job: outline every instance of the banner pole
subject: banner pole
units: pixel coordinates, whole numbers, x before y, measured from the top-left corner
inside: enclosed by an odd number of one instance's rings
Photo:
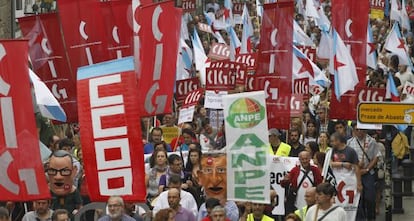
[[[216,109],[216,123],[217,129],[218,131],[220,127],[219,122],[220,121],[219,118],[219,111],[220,110]]]
[[[150,122],[148,122],[146,128],[147,126],[146,131],[146,141],[149,142],[149,136]]]

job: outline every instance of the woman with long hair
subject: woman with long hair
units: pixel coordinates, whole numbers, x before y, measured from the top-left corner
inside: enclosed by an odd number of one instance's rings
[[[307,143],[306,142],[305,149],[305,150],[309,152],[311,156],[312,159],[316,152],[319,152],[318,144],[315,141],[311,141]]]
[[[150,159],[150,169],[148,173],[147,173],[145,177],[145,181],[147,189],[147,200],[150,202],[156,197],[159,195],[159,185],[160,177],[166,173],[168,166],[167,156],[167,152],[164,150],[160,149],[156,149],[153,153]]]
[[[309,120],[306,125],[306,130],[301,139],[300,139],[302,144],[304,145],[309,142],[312,141],[317,142],[319,133],[317,127],[316,122],[313,120]]]
[[[327,132],[321,132],[319,136],[318,142],[319,144],[319,151],[325,153],[330,149],[329,144],[329,136]]]
[[[201,169],[201,161],[202,153],[200,149],[190,149],[188,155],[187,162],[184,171],[185,172],[187,176],[191,177],[192,185],[192,191],[190,191],[193,195],[199,207],[202,203],[202,199],[201,194],[202,196],[201,186],[198,182],[198,173]]]

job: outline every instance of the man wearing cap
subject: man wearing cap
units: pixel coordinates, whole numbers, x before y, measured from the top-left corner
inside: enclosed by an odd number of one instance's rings
[[[278,129],[273,128],[269,130],[269,141],[270,145],[269,152],[271,155],[288,157],[290,153],[291,149],[291,146],[281,141],[280,138],[281,134]]]

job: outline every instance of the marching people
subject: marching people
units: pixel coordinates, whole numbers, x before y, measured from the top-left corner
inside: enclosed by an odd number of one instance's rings
[[[280,140],[281,134],[278,129],[272,128],[273,129],[269,129],[269,139],[270,147],[269,152],[271,155],[280,156],[284,156],[286,157],[290,155],[291,147],[291,146],[285,143]]]
[[[316,203],[316,187],[311,187],[306,190],[304,198],[306,202],[307,205],[302,208],[297,209],[294,213],[300,218],[300,220],[304,221],[307,213],[308,209]]]
[[[363,190],[360,201],[357,216],[357,220],[362,220],[367,219],[368,221],[375,220],[376,216],[376,211],[375,213],[376,205],[376,190],[375,192],[377,175],[375,169],[377,165],[379,152],[375,139],[368,135],[366,130],[358,129],[356,122],[353,122],[351,126],[353,127],[353,132],[354,136],[347,141],[347,145],[353,148],[358,155],[359,165],[361,175],[361,179]]]
[[[33,207],[34,211],[31,211],[27,213],[23,216],[22,221],[50,221],[52,220],[53,210],[50,209],[50,201],[48,200],[37,200],[33,201]]]
[[[329,221],[333,220],[338,221],[348,221],[348,219],[345,210],[341,207],[333,204],[333,198],[335,195],[336,189],[329,183],[321,183],[316,188],[316,204],[309,208],[306,216],[305,221],[314,221],[316,216],[317,221]]]
[[[340,134],[336,132],[332,134],[330,139],[333,150],[332,155],[332,161],[330,164],[331,167],[336,168],[351,170],[355,170],[356,177],[357,181],[357,188],[360,193],[362,191],[362,187],[360,171],[359,164],[358,156],[355,150],[352,148],[346,145],[346,141],[345,137]]]
[[[291,147],[291,149],[289,155],[291,157],[298,157],[299,153],[305,150],[305,146],[299,141],[300,137],[300,133],[298,129],[292,129],[290,130],[289,131],[289,144]]]
[[[245,210],[240,219],[240,221],[257,221],[255,220],[262,221],[274,221],[274,219],[264,214],[265,209],[266,205],[264,204],[256,203],[252,203],[248,202],[244,204],[245,208]]]
[[[52,217],[52,221],[70,221],[69,216],[69,214],[67,210],[63,209],[58,209],[54,211]]]
[[[124,207],[125,205],[123,199],[119,196],[113,196],[109,197],[107,202],[108,214],[98,219],[98,221],[135,221],[135,219],[126,214],[125,211]]]
[[[271,188],[271,200],[273,204],[284,204],[286,211],[283,219],[292,221],[303,220],[352,220],[344,216],[344,211],[332,202],[335,195],[334,187],[322,183],[321,171],[327,154],[332,153],[331,161],[327,162],[333,170],[346,171],[356,171],[357,189],[361,194],[357,219],[375,220],[380,210],[381,195],[384,187],[384,169],[380,179],[376,172],[378,159],[382,157],[383,162],[387,161],[384,153],[380,154],[378,146],[385,152],[385,148],[379,140],[375,141],[363,130],[358,129],[356,124],[348,125],[348,119],[333,119],[333,112],[342,109],[355,108],[347,106],[334,107],[330,105],[335,85],[321,85],[322,91],[306,94],[302,104],[306,108],[297,116],[291,116],[291,129],[286,131],[289,141],[284,142],[285,128],[266,128],[269,140],[268,154],[274,156],[273,161],[283,157],[295,157],[299,163],[284,176],[288,170],[275,175],[275,183],[284,178],[280,183],[288,189],[286,197],[290,200],[280,199],[281,193]],[[247,210],[241,211],[244,204],[227,199],[227,171],[233,162],[227,163],[226,154],[217,154],[213,151],[222,149],[227,151],[232,148],[233,143],[226,141],[227,135],[224,129],[226,120],[221,112],[204,107],[206,98],[202,97],[196,106],[197,112],[192,120],[180,125],[176,118],[179,107],[173,102],[174,111],[142,118],[142,138],[144,142],[143,152],[151,155],[150,162],[146,164],[145,177],[148,205],[153,206],[154,220],[240,220],[271,220],[269,205],[254,203],[245,203]],[[82,166],[91,162],[77,161],[73,155],[83,154],[81,147],[74,148],[74,137],[67,134],[61,138],[54,134],[66,134],[56,131],[45,133],[40,124],[38,128],[40,140],[46,144],[52,152],[44,171],[48,180],[51,194],[51,200],[33,200],[33,211],[26,213],[22,220],[55,220],[64,221],[75,218],[83,204],[90,203],[88,188]],[[191,40],[194,36],[193,30],[198,33],[204,50],[208,53],[215,43],[230,45],[233,37],[221,25],[231,15],[227,3],[211,0],[196,8],[195,12],[185,13],[182,23],[183,42],[189,45],[190,58],[196,58],[195,46]],[[379,59],[377,67],[366,71],[366,81],[358,85],[391,90],[386,75],[391,74],[399,92],[403,92],[405,83],[414,83],[414,78],[409,65],[403,64],[399,55],[384,49],[384,45],[393,20],[387,19],[371,19],[374,42]],[[112,196],[108,200],[109,214],[99,220],[132,220],[127,215],[138,220],[139,214],[135,214],[133,203],[124,203],[121,197]],[[259,49],[261,26],[260,4],[248,0],[246,5],[252,24],[251,34],[247,40],[252,47],[248,54],[250,56]],[[319,48],[322,30],[313,22],[309,22],[307,16],[302,15],[300,4],[306,1],[295,1],[299,6],[294,19],[315,44]],[[414,54],[412,33],[405,29],[402,34],[407,38],[405,42],[411,61]],[[331,1],[315,1],[315,7],[321,7],[327,18],[331,19]],[[193,59],[189,59],[190,67],[188,77],[198,77],[201,81],[206,74],[195,68]],[[325,77],[330,76],[328,64],[316,60]],[[238,38],[242,37],[245,24],[235,24],[234,29]],[[15,215],[17,208],[8,207],[12,220],[21,221]],[[0,221],[10,219],[0,207]],[[106,123],[103,116],[100,123],[101,130],[106,130]],[[236,64],[240,52],[230,53]],[[202,30],[201,25],[205,25],[212,29],[209,33]],[[197,88],[203,88],[205,82],[197,82]],[[217,61],[209,55],[207,63]],[[254,71],[246,67],[251,78]],[[55,79],[46,83],[55,86]],[[238,85],[241,91],[248,91],[243,86]],[[63,88],[55,89],[58,93],[63,93]],[[218,119],[213,119],[211,113],[216,113]],[[39,58],[50,66],[49,60]],[[414,96],[404,92],[407,97],[412,99]],[[55,130],[55,125],[50,121],[51,129]],[[178,54],[183,54],[183,47],[179,49]],[[154,101],[160,106],[161,99]],[[413,2],[408,1],[410,10]],[[34,9],[41,3],[35,2]],[[20,206],[21,215],[25,210]],[[143,148],[140,144],[133,148]],[[253,163],[253,159],[249,159],[247,163]],[[120,158],[125,155],[122,149]],[[248,112],[255,108],[249,106]],[[142,156],[130,156],[136,159]],[[10,206],[18,202],[9,202]],[[93,216],[86,216],[88,221]],[[140,93],[137,97],[146,96]],[[240,4],[237,0],[232,4]],[[114,146],[111,151],[119,148]],[[310,90],[314,85],[308,85]]]
[[[182,182],[181,177],[175,174],[171,174],[173,175],[169,176],[168,189],[172,189],[173,188],[179,190],[180,193],[179,200],[180,207],[182,207],[186,209],[192,213],[196,216],[198,211],[198,209],[197,204],[192,194],[183,190],[182,189]],[[168,194],[168,190],[165,190],[167,191],[161,192],[156,201],[153,209],[153,213],[154,217],[160,209],[170,208]],[[174,208],[177,209],[179,208]]]
[[[311,157],[309,152],[303,150],[299,155],[300,165],[293,168],[284,178],[281,182],[282,187],[288,188],[288,194],[285,205],[285,214],[293,213],[296,209],[300,209],[308,205],[305,199],[306,191],[311,188],[316,186],[322,182],[322,177],[318,167],[314,166],[310,164]]]

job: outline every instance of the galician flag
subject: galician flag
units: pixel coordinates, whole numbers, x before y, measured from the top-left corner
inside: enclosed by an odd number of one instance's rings
[[[196,29],[194,29],[192,40],[193,47],[194,53],[194,61],[196,68],[196,70],[198,70],[200,74],[200,80],[202,85],[205,85],[206,81],[206,71],[207,63],[206,65],[207,60],[207,56],[206,55],[200,39]]]
[[[387,37],[384,45],[385,49],[398,56],[399,58],[400,64],[405,65],[412,67],[412,63],[408,55],[407,50],[405,44],[404,38],[403,38],[399,28],[398,23],[394,23],[394,24],[390,32]]]
[[[295,45],[310,46],[315,46],[314,42],[312,40],[303,30],[296,21],[297,20],[293,20],[294,27],[293,32],[293,41]]]
[[[326,77],[325,73],[320,70],[318,66],[314,63],[304,54],[300,51],[297,47],[293,46],[293,66],[292,64],[293,79],[298,79],[309,78],[309,85],[312,87],[318,87],[321,92],[325,89],[323,88],[326,87],[330,85],[330,80]]]
[[[340,97],[349,91],[354,91],[355,87],[359,82],[355,64],[349,50],[345,45],[343,41],[338,34],[335,29],[332,32],[332,52],[330,58],[330,70],[334,75],[334,88],[335,94],[338,100],[340,100]]]
[[[57,100],[49,89],[31,69],[29,69],[29,73],[30,79],[33,85],[36,102],[43,117],[63,122],[66,122],[66,115],[63,109]]]
[[[250,37],[253,36],[253,26],[250,18],[248,9],[245,3],[244,6],[242,16],[243,30],[242,35],[242,39],[240,53],[250,53],[251,49],[251,46]]]
[[[367,30],[367,45],[366,49],[367,53],[366,59],[367,57],[367,66],[373,69],[376,69],[377,67],[377,60],[376,45],[374,42],[372,31],[370,23],[368,23]]]

